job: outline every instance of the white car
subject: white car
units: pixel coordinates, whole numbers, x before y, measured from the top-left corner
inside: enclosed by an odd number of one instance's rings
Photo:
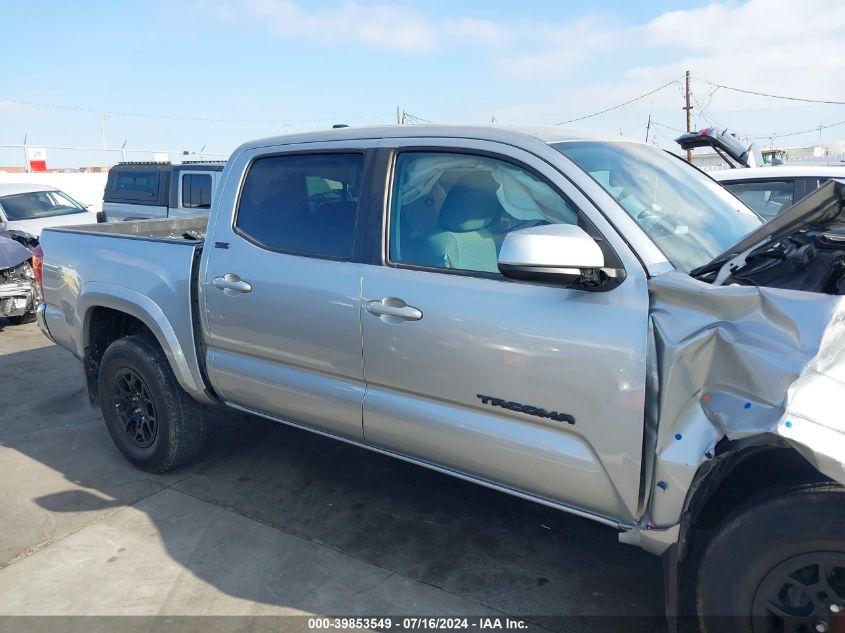
[[[767,221],[777,216],[780,212],[814,191],[828,180],[833,179],[845,182],[845,166],[809,165],[797,165],[784,164],[760,167],[729,169],[706,172]]]
[[[88,210],[65,193],[52,186],[36,184],[10,183],[0,185],[0,234],[11,238],[31,247],[38,243],[42,230],[47,227],[58,227],[96,223],[96,214]]]
[[[685,133],[675,140],[686,151],[701,147],[709,147],[734,168],[706,172],[767,221],[777,216],[780,212],[811,193],[829,180],[833,179],[845,182],[845,166],[832,166],[821,164],[784,164],[764,165],[761,152],[756,144],[745,146],[727,130],[720,128],[706,128],[696,132]]]

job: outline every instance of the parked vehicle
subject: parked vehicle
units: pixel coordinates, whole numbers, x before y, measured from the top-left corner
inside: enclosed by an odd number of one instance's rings
[[[82,359],[91,400],[100,403],[107,428],[123,456],[141,469],[161,473],[185,463],[200,450],[205,432],[204,406],[223,405],[343,440],[616,527],[621,540],[665,557],[668,612],[675,612],[682,577],[692,582],[703,627],[709,631],[751,631],[749,614],[813,628],[845,613],[845,428],[839,410],[844,393],[843,279],[841,231],[845,186],[832,182],[768,224],[687,162],[643,144],[493,128],[405,126],[301,134],[244,144],[228,161],[209,217],[46,230],[42,240],[43,300],[37,311],[44,334]],[[738,617],[713,621],[713,613]]]
[[[5,317],[11,324],[16,325],[34,321],[37,302],[34,272],[31,263],[32,253],[19,242],[8,238],[0,237],[0,316]]]
[[[712,127],[703,129],[697,132],[691,132],[683,134],[675,140],[684,151],[702,147],[711,147],[731,168],[738,167],[753,168],[765,166],[762,153],[756,142],[747,146],[734,136],[727,129]]]
[[[89,224],[96,222],[96,216],[59,189],[46,185],[32,184],[0,183],[0,235],[11,238],[30,248],[37,245],[42,230],[47,227]]]
[[[805,165],[795,165],[784,164],[755,168],[719,170],[707,173],[767,221],[771,220],[784,210],[831,179],[845,182],[845,166]]]
[[[802,165],[792,165],[779,163],[764,164],[759,148],[754,144],[746,147],[726,130],[719,128],[707,128],[698,132],[685,134],[676,139],[683,150],[699,147],[711,147],[733,168],[711,171],[707,173],[767,221],[771,220],[781,212],[831,179],[845,182],[845,166],[834,166],[806,164]]]
[[[100,221],[115,221],[207,215],[224,166],[225,161],[190,161],[177,164],[166,162],[121,162],[110,169],[104,194]]]

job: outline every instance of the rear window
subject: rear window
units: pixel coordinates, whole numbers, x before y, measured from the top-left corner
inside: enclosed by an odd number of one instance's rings
[[[774,181],[768,180],[756,182],[727,182],[723,183],[728,190],[767,221],[772,219],[795,202],[794,188],[795,184],[793,180]]]
[[[111,188],[111,197],[118,199],[150,202],[158,199],[160,172],[152,170],[148,171],[136,170],[116,172]]]
[[[293,254],[344,260],[352,258],[364,157],[357,153],[327,153],[321,154],[272,156],[255,160],[249,170],[243,186],[236,219],[237,232],[262,248]]]
[[[211,205],[211,195],[212,179],[210,174],[184,174],[182,177],[182,208],[188,208],[209,209]]]

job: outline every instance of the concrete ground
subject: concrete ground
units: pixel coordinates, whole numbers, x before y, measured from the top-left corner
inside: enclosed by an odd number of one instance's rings
[[[584,630],[586,620],[559,616],[659,616],[662,612],[662,583],[659,559],[619,543],[613,529],[325,438],[234,413],[219,413],[207,448],[198,463],[166,475],[150,475],[132,468],[113,446],[98,412],[87,403],[80,362],[45,339],[35,325],[11,326],[0,319],[0,615],[387,615],[514,615],[551,630]],[[643,630],[663,627],[655,617]]]

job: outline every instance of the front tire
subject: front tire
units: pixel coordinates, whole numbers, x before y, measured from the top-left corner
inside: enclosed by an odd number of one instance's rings
[[[708,545],[698,575],[697,609],[702,630],[711,633],[764,633],[798,631],[825,633],[845,630],[845,488],[832,484],[817,484],[784,490],[781,494],[750,504],[727,521]]]
[[[109,345],[102,358],[99,370],[98,387],[103,417],[107,428],[116,446],[128,460],[142,470],[155,473],[163,473],[185,464],[201,450],[206,434],[206,425],[203,407],[189,396],[179,385],[167,359],[158,344],[150,336],[132,335],[118,340]]]

